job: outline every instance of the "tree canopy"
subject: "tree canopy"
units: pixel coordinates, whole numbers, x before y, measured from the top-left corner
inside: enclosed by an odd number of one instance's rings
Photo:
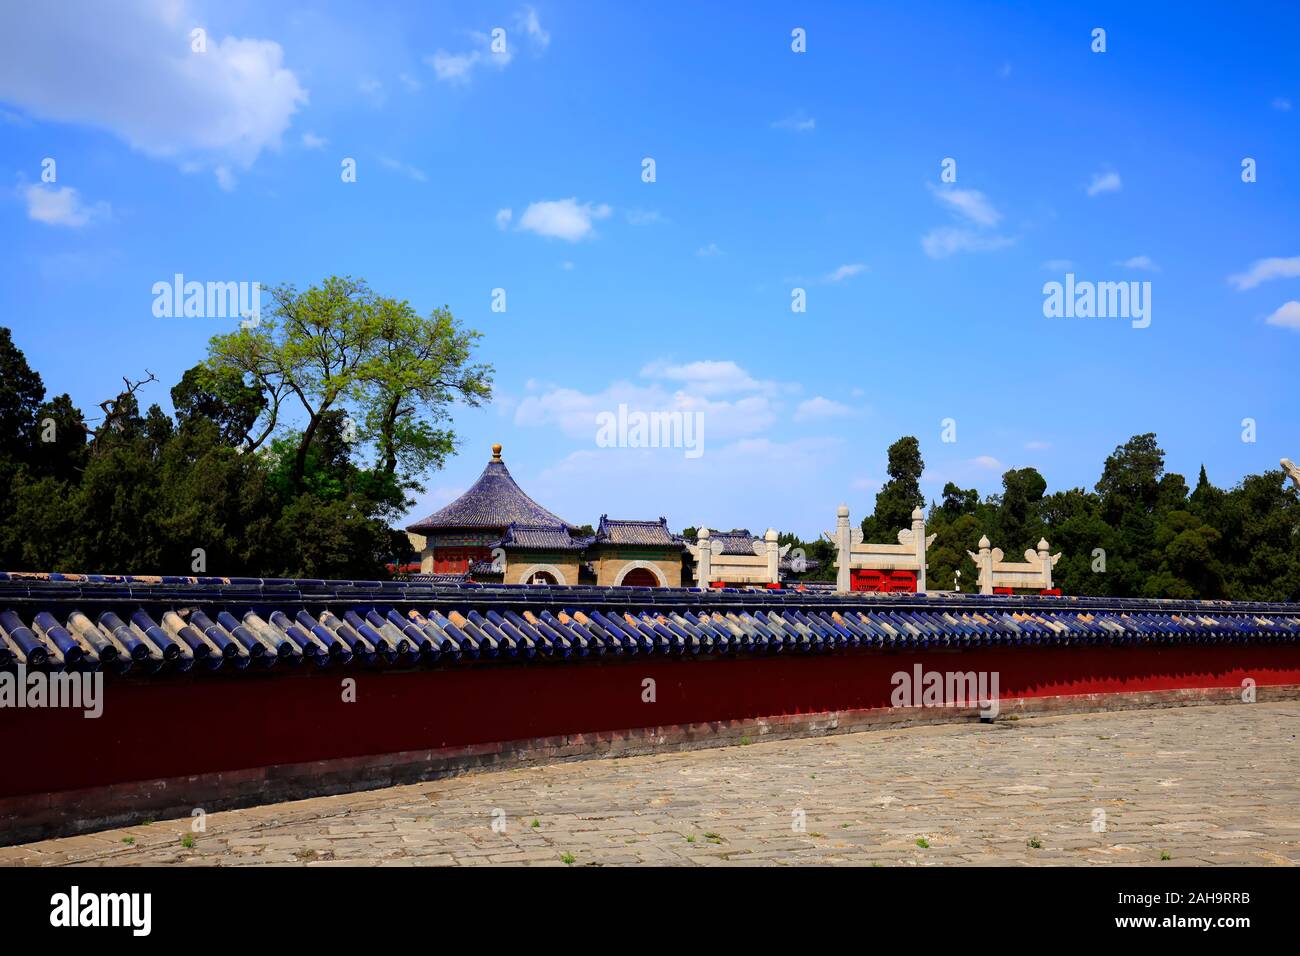
[[[449,411],[455,401],[474,406],[491,398],[491,368],[471,362],[478,333],[463,329],[445,307],[422,319],[407,302],[377,296],[360,280],[331,278],[301,294],[287,286],[277,287],[269,320],[212,338],[207,358],[185,372],[171,390],[173,416],[154,404],[140,408],[156,377],[124,378],[121,393],[99,404],[103,416],[88,420],[66,394],[45,402],[45,386],[5,329],[0,328],[0,569],[269,576],[376,577],[410,546],[391,526],[410,505],[409,495],[456,447]]]
[[[938,500],[929,503],[926,532],[937,536],[927,554],[929,587],[951,590],[959,570],[961,590],[974,591],[977,573],[969,555],[984,534],[1013,561],[1043,538],[1064,555],[1054,571],[1054,582],[1065,594],[1282,601],[1300,600],[1300,497],[1280,469],[1248,476],[1229,490],[1212,485],[1203,466],[1192,490],[1182,476],[1165,470],[1165,454],[1153,433],[1137,435],[1120,445],[1103,461],[1094,489],[1072,488],[1049,493],[1046,479],[1034,468],[1009,469],[1002,477],[1002,493],[981,498],[978,491],[947,482]],[[892,542],[898,530],[909,526],[914,486],[918,494],[922,460],[917,439],[906,436],[889,447],[889,480],[876,497],[876,510],[861,523],[868,540]],[[833,580],[834,547],[822,541],[802,542],[807,554],[828,562],[807,578]]]

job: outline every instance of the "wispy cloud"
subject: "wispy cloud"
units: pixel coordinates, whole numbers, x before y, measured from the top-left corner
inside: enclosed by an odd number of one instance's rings
[[[713,395],[737,392],[760,392],[771,394],[779,389],[777,383],[755,378],[733,360],[699,360],[683,363],[662,359],[658,359],[645,364],[640,371],[641,377],[668,381],[699,394]]]
[[[1138,255],[1115,263],[1124,268],[1145,271],[1151,271],[1156,272],[1161,271],[1159,266],[1148,256],[1144,255]]]
[[[698,248],[696,252],[697,256],[703,258],[712,258],[723,254],[723,250],[714,242],[710,242],[705,246]]]
[[[938,201],[960,216],[982,227],[993,227],[1000,221],[1001,215],[981,191],[952,188],[937,188],[931,185],[932,192]]]
[[[1014,244],[1014,239],[996,235],[985,235],[966,228],[949,226],[936,228],[922,238],[922,246],[927,255],[933,258],[943,258],[961,252],[980,252],[995,251]]]
[[[107,202],[85,203],[76,189],[68,186],[56,187],[39,184],[30,184],[23,191],[29,219],[49,225],[79,228],[92,223],[107,221],[111,215],[111,206]]]
[[[578,203],[576,196],[564,199],[534,202],[530,204],[519,218],[518,229],[532,232],[541,236],[575,242],[595,235],[594,222],[608,217],[613,212],[609,205],[590,202]]]
[[[515,14],[514,20],[517,27],[523,30],[536,50],[541,51],[548,47],[551,39],[550,34],[541,26],[536,10],[531,6],[526,6]]]
[[[387,95],[383,83],[379,80],[370,76],[363,76],[358,81],[358,90],[376,107],[382,106],[387,101]]]
[[[668,221],[660,212],[652,210],[632,209],[626,212],[625,217],[628,223],[635,226],[664,224]]]
[[[771,123],[772,128],[795,132],[810,132],[814,130],[816,125],[815,118],[807,116],[802,109],[789,116]]]
[[[1229,276],[1228,281],[1240,290],[1251,289],[1266,281],[1282,278],[1293,278],[1300,277],[1300,256],[1286,258],[1274,257],[1257,260],[1249,266],[1245,272]]]
[[[495,40],[491,32],[469,31],[468,36],[472,42],[471,49],[454,52],[441,49],[424,58],[426,64],[433,68],[436,78],[441,82],[457,85],[468,84],[475,70],[485,65],[502,70],[514,60],[515,48],[512,34],[508,31]],[[542,27],[535,8],[527,6],[513,15],[514,29],[525,37],[535,53],[544,52],[551,42],[550,34]]]
[[[427,181],[427,175],[417,167],[399,160],[388,157],[380,157],[380,162],[385,168],[405,176],[415,181],[423,183]]]
[[[1292,108],[1292,103],[1290,99],[1286,97],[1279,96],[1274,98],[1271,105],[1275,109],[1284,112],[1289,112]]]
[[[1113,171],[1093,173],[1090,183],[1086,188],[1087,196],[1092,197],[1105,193],[1121,191],[1122,181],[1120,175]]]
[[[831,419],[844,417],[852,414],[852,409],[848,406],[821,396],[816,396],[801,402],[797,405],[793,418],[797,422],[802,422]]]
[[[302,133],[301,142],[304,147],[308,149],[320,149],[327,145],[328,140],[309,131]]]
[[[866,265],[859,263],[852,263],[839,266],[825,277],[826,281],[833,283],[837,283],[866,271]]]
[[[1285,303],[1264,320],[1268,324],[1300,331],[1300,301],[1291,300]]]
[[[678,364],[665,361],[649,362],[641,371],[638,382],[616,381],[593,393],[569,387],[529,381],[527,394],[515,407],[514,424],[526,427],[556,426],[568,436],[590,441],[595,435],[597,415],[626,403],[632,410],[704,412],[709,434],[720,439],[752,436],[767,430],[778,421],[780,384],[755,379],[733,360],[712,360]]]
[[[1050,259],[1043,263],[1043,268],[1052,272],[1067,271],[1073,268],[1073,264],[1072,260],[1066,259]]]
[[[993,251],[1013,245],[1014,239],[989,232],[1002,218],[1000,213],[981,191],[968,189],[942,188],[927,184],[936,200],[956,218],[970,224],[936,227],[922,237],[922,248],[930,258],[944,258],[960,252],[982,252]]]
[[[505,231],[511,222],[513,217],[513,212],[511,208],[503,208],[498,210],[494,218],[498,229]]]

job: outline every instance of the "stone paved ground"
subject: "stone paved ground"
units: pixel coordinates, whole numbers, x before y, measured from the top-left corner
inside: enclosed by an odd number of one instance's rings
[[[189,821],[160,822],[90,835],[0,849],[0,864],[387,865],[600,864],[855,864],[878,865],[1029,864],[1300,864],[1300,701],[1035,718],[984,725],[929,726],[639,757],[571,762],[483,773],[377,791],[210,814],[190,849],[182,845]],[[494,815],[505,822],[504,833],[493,829]]]

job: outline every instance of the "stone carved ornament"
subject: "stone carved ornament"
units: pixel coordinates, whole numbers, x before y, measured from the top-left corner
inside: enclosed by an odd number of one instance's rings
[[[1296,485],[1297,490],[1300,490],[1300,466],[1293,461],[1287,458],[1281,458],[1280,463],[1287,474]]]

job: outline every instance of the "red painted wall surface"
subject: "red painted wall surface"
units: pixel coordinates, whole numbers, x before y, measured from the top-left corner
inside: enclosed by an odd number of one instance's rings
[[[154,778],[372,754],[716,720],[887,707],[893,690],[891,675],[920,663],[926,671],[998,671],[1002,700],[1026,697],[1240,686],[1245,677],[1261,685],[1300,684],[1300,646],[1278,645],[1233,647],[1003,649],[890,653],[856,649],[832,655],[680,659],[668,658],[472,666],[401,672],[353,670],[304,670],[139,680],[105,678],[103,716],[93,720],[68,710],[0,709],[0,741],[6,757],[0,779],[0,796],[47,792]],[[356,678],[357,703],[342,703],[341,681]],[[642,703],[642,680],[656,679],[657,703]]]

